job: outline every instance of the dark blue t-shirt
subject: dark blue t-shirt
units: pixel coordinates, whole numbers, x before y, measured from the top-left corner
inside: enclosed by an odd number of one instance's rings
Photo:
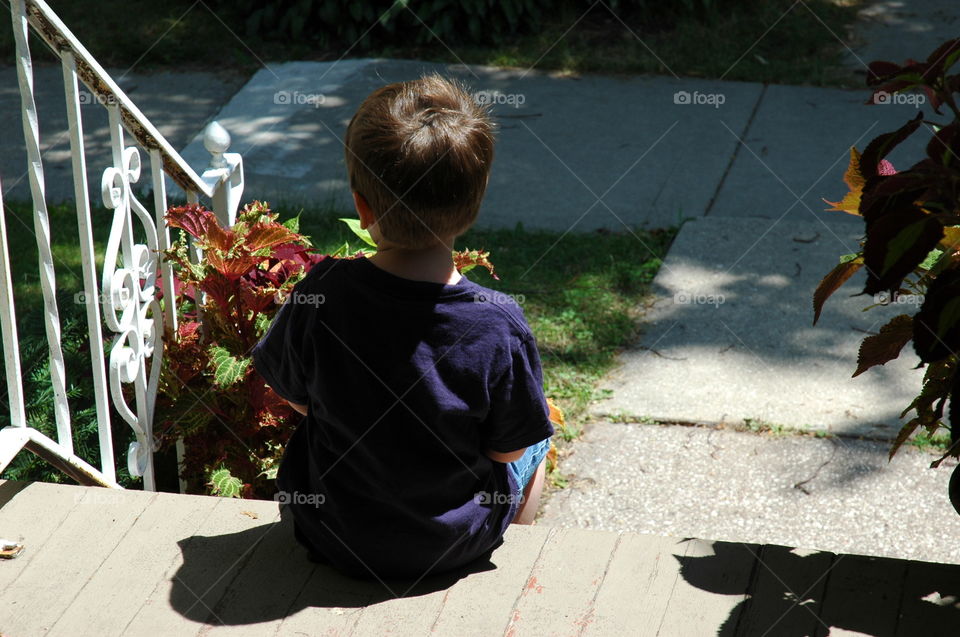
[[[466,564],[496,547],[519,506],[514,496],[517,486],[505,465],[490,460],[483,451],[512,452],[553,435],[542,387],[542,374],[535,340],[518,306],[510,298],[462,278],[456,285],[408,280],[388,273],[366,259],[328,259],[317,264],[295,288],[252,355],[257,369],[282,398],[308,406],[308,413],[289,441],[276,481],[293,513],[298,535],[311,551],[342,570],[363,577],[416,577]]]

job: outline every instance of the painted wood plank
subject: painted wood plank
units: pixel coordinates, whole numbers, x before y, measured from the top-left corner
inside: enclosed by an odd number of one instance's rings
[[[900,637],[910,637],[921,634],[927,637],[954,637],[960,633],[960,566],[952,564],[939,564],[924,562],[910,561],[907,567],[906,579],[903,586],[900,607],[900,612],[896,635]]]
[[[684,541],[685,549],[682,555],[675,553],[675,558],[678,562],[680,574],[673,589],[657,635],[673,637],[712,635],[732,635],[740,617],[756,565],[757,545],[689,539]]]
[[[208,623],[207,618],[245,562],[251,558],[260,540],[273,531],[279,518],[277,502],[256,500],[231,500],[210,497],[210,501],[215,508],[193,535],[177,541],[180,554],[159,581],[127,627],[127,634],[186,636],[196,634],[222,622],[216,618]]]
[[[455,583],[446,594],[432,631],[435,635],[456,635],[466,637],[488,637],[491,633],[491,628],[505,626],[509,621],[514,604],[527,585],[533,567],[542,551],[550,533],[550,527],[518,525],[510,525],[504,539],[504,544],[493,553],[490,561],[496,567],[490,570],[474,573]]]
[[[817,632],[820,636],[856,633],[871,635],[888,635],[894,632],[900,609],[900,598],[908,561],[844,554],[838,555],[830,572],[820,615],[823,622],[830,630],[820,626]]]
[[[359,636],[374,635],[413,637],[420,637],[429,634],[440,612],[447,590],[457,578],[443,575],[429,575],[419,582],[388,580],[381,582],[370,582],[367,590],[374,596],[369,598],[350,634]]]
[[[260,541],[251,558],[243,564],[206,620],[211,626],[203,635],[220,635],[260,637],[276,633],[286,615],[297,610],[295,604],[300,592],[318,566],[308,560],[306,551],[294,541],[292,519],[289,515],[281,515],[281,519]],[[321,617],[316,620],[309,634],[315,634],[325,627]]]
[[[772,637],[776,635],[789,635],[797,637],[811,637],[821,626],[820,613],[830,569],[836,556],[828,552],[802,550],[776,545],[764,545],[760,551],[756,577],[750,588],[750,598],[744,610],[737,637]]]
[[[366,605],[388,594],[381,584],[358,580],[341,575],[329,566],[317,565],[297,595],[288,614],[281,623],[275,635],[307,635],[319,637],[337,637],[351,634]],[[304,560],[307,554],[303,551]]]
[[[78,486],[12,481],[0,481],[0,537],[19,542],[25,546],[20,556],[13,560],[0,560],[0,591],[5,591],[40,553],[56,529],[60,527],[82,497],[84,488]],[[0,626],[4,625],[7,609],[0,605]]]
[[[156,586],[158,579],[162,578],[179,556],[180,550],[177,542],[192,535],[201,524],[215,509],[216,501],[208,497],[157,493],[111,554],[95,572],[50,631],[51,636],[77,637],[83,635],[98,637],[124,634],[127,626]]]
[[[679,563],[674,556],[674,550],[685,554],[686,548],[682,540],[676,538],[624,533],[613,555],[608,572],[597,595],[592,616],[585,626],[584,635],[601,637],[608,635],[656,635],[679,575]]]
[[[505,632],[509,637],[556,635],[577,635],[592,619],[594,611],[593,602],[607,572],[612,555],[620,537],[618,533],[570,528],[554,530],[548,538],[515,605]]]
[[[136,491],[76,487],[81,493],[75,507],[43,545],[35,548],[37,553],[20,575],[3,593],[3,632],[13,635],[32,635],[45,632],[53,626],[78,593],[114,550],[155,495]],[[44,504],[35,511],[51,512],[49,504]]]

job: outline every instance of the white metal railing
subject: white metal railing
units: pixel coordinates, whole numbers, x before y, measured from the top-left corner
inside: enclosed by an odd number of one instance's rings
[[[0,472],[23,448],[37,454],[81,483],[117,488],[109,400],[120,417],[133,429],[136,439],[127,451],[127,464],[131,474],[143,477],[145,489],[155,490],[153,454],[156,450],[152,427],[162,353],[163,326],[175,331],[176,313],[172,269],[160,261],[158,251],[169,247],[169,234],[164,219],[167,203],[165,175],[184,190],[188,201],[197,202],[201,196],[210,200],[221,224],[232,226],[243,189],[243,169],[241,155],[228,152],[229,134],[215,121],[204,132],[204,146],[213,154],[209,168],[198,176],[42,0],[11,0],[29,179],[33,206],[57,433],[57,441],[27,426],[4,210],[0,199],[0,314],[11,425],[0,430]],[[100,467],[95,468],[74,453],[56,294],[55,259],[52,251],[32,68],[28,39],[31,28],[60,58],[63,70],[82,265],[99,437]],[[80,81],[108,112],[112,164],[103,171],[100,189],[104,205],[114,212],[101,274],[97,277],[81,112]],[[132,185],[139,181],[142,170],[140,147],[147,152],[153,196],[152,212],[136,198]],[[103,326],[114,335],[107,354],[103,346]],[[135,242],[134,224],[138,224],[146,243]],[[163,309],[156,295],[158,274],[162,283]],[[125,398],[124,385],[132,386],[133,406]],[[126,145],[125,130],[138,145]]]

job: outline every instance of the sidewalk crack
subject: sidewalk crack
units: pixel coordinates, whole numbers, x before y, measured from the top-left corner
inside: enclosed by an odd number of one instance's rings
[[[735,146],[734,151],[714,192],[704,211],[703,217],[709,216],[720,193],[733,166],[739,155],[740,149],[744,144],[740,140],[746,140],[750,129],[769,86],[764,84],[758,97],[751,111],[743,130]]]

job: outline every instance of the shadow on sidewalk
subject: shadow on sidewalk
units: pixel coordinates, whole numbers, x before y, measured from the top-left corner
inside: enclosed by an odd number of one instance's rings
[[[835,628],[873,636],[902,635],[955,636],[960,622],[960,566],[794,549],[772,545],[761,546],[726,542],[713,542],[713,556],[675,556],[680,565],[680,575],[690,586],[720,595],[744,595],[745,599],[732,609],[716,634],[720,637],[751,635],[775,635],[782,637],[826,636]],[[754,560],[754,568],[745,591],[742,580],[729,576],[745,561]]]

